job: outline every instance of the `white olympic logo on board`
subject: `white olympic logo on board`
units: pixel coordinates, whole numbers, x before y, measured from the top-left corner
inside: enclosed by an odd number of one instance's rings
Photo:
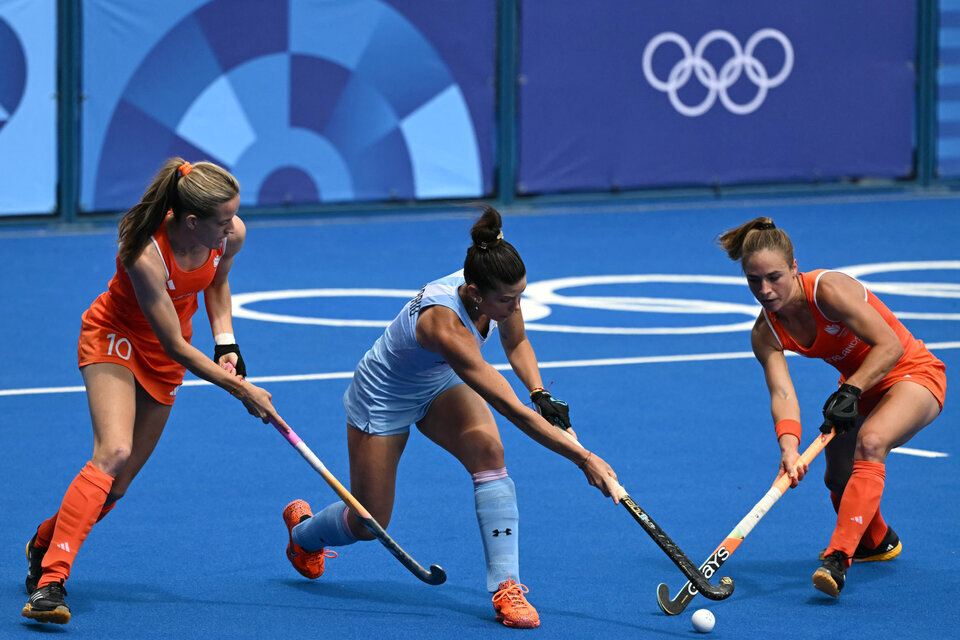
[[[648,82],[656,89],[667,94],[673,107],[684,116],[695,117],[706,113],[714,104],[718,97],[725,108],[733,114],[745,115],[756,111],[764,101],[769,90],[782,84],[793,70],[794,53],[791,41],[780,31],[771,27],[759,30],[750,37],[745,47],[729,32],[722,30],[713,30],[702,36],[693,49],[684,37],[674,32],[659,33],[646,45],[642,60],[643,72]],[[658,78],[652,69],[652,59],[657,49],[664,43],[675,43],[684,55],[671,69],[665,81]],[[771,38],[783,46],[784,58],[782,68],[772,77],[763,63],[753,55],[758,43]],[[725,42],[732,48],[733,56],[718,70],[702,56],[708,45],[718,41]],[[757,92],[751,100],[743,104],[737,103],[726,92],[740,77],[743,72],[757,88]],[[707,95],[699,104],[687,105],[679,98],[678,91],[689,82],[691,75],[695,75],[697,79],[707,90]]]
[[[750,331],[761,308],[754,302],[732,302],[691,298],[573,294],[592,286],[607,289],[615,285],[673,285],[679,293],[682,286],[722,285],[746,288],[745,277],[689,274],[621,274],[565,277],[529,283],[523,297],[522,308],[527,330],[563,333],[603,335],[692,335]],[[369,319],[322,317],[276,313],[251,307],[274,301],[297,299],[394,298],[409,301],[420,289],[328,288],[234,293],[232,299],[234,317],[270,322],[335,327],[385,327],[391,322],[388,318]],[[840,267],[836,269],[854,277],[889,303],[886,297],[926,298],[946,300],[960,300],[960,282],[866,281],[862,275],[926,271],[960,271],[960,261],[919,261],[862,264]],[[559,308],[612,312],[659,314],[669,316],[704,316],[713,322],[656,326],[604,326],[542,322]],[[894,313],[902,320],[960,321],[960,313],[953,312],[902,310],[894,309]],[[732,316],[732,322],[715,322],[718,316]],[[736,297],[750,301],[749,293],[738,292]],[[391,319],[397,308],[391,305],[389,310]]]

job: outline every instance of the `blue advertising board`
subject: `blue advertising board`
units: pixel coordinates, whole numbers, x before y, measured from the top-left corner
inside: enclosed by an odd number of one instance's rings
[[[867,0],[786,2],[689,0],[684,3],[558,0],[521,3],[517,190],[522,193],[778,182],[910,177],[913,169],[915,86],[916,2],[901,0]]]
[[[941,0],[939,8],[939,44],[937,74],[937,176],[944,178],[960,177],[960,0]]]
[[[462,3],[449,0],[170,0],[155,4],[134,0],[86,0],[84,7],[83,94],[81,208],[86,211],[122,210],[134,204],[165,158],[178,155],[192,161],[207,159],[228,168],[240,180],[242,205],[275,205],[482,196],[492,191],[496,7],[491,3]]]
[[[22,0],[0,0],[0,215],[47,214],[54,212],[57,201],[57,112],[56,57],[57,45],[56,0],[26,2]]]

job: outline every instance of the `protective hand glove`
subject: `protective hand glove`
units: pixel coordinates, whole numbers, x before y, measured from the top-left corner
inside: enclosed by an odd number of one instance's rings
[[[535,405],[537,410],[543,418],[564,430],[569,429],[571,425],[569,418],[569,408],[566,402],[560,400],[555,398],[547,391],[543,389],[535,389],[529,394]]]
[[[215,345],[213,361],[220,365],[220,358],[229,353],[235,353],[237,357],[237,362],[235,366],[236,373],[240,376],[245,378],[247,374],[244,361],[241,355],[237,344],[225,344],[221,345]]]
[[[857,402],[862,392],[859,388],[848,384],[842,384],[837,391],[830,396],[823,407],[824,422],[820,429],[825,433],[829,433],[830,429],[834,428],[838,434],[856,428],[858,415]]]

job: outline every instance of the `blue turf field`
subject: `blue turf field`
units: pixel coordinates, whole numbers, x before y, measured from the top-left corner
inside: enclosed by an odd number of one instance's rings
[[[736,593],[720,604],[698,598],[682,616],[667,617],[656,606],[655,587],[664,580],[675,593],[686,580],[626,512],[601,498],[572,464],[541,448],[500,418],[509,472],[517,483],[521,516],[521,576],[543,620],[541,638],[694,637],[688,615],[701,606],[716,613],[718,638],[790,636],[834,639],[852,628],[856,637],[946,638],[960,609],[950,595],[960,589],[960,507],[957,499],[960,347],[960,199],[901,197],[563,209],[506,216],[504,232],[526,260],[529,286],[524,308],[545,382],[569,404],[581,441],[609,461],[636,500],[699,565],[768,488],[779,461],[760,367],[751,357],[747,329],[757,310],[736,265],[711,243],[718,232],[765,213],[793,236],[801,270],[833,266],[859,275],[947,365],[949,385],[944,413],[908,445],[919,452],[890,454],[883,511],[903,540],[904,553],[893,562],[853,566],[839,601],[820,595],[809,580],[835,520],[817,459],[806,482],[782,498],[721,570],[736,580]],[[496,625],[485,582],[470,479],[454,459],[415,432],[400,467],[398,497],[390,532],[417,560],[443,565],[450,579],[439,588],[420,584],[375,542],[347,547],[316,583],[302,579],[287,563],[281,509],[299,496],[322,508],[334,494],[274,430],[249,418],[240,404],[213,386],[185,385],[157,450],[118,507],[89,535],[67,586],[74,619],[67,627],[41,626],[22,619],[24,548],[38,521],[52,514],[69,482],[89,457],[92,433],[75,357],[80,314],[113,275],[114,228],[80,233],[0,231],[0,255],[4,256],[0,417],[0,638],[31,638],[47,632],[78,638],[271,638],[360,637],[487,638],[520,633]],[[473,214],[451,215],[254,221],[230,277],[236,301],[244,304],[234,323],[252,379],[271,390],[279,411],[338,478],[348,479],[341,395],[355,363],[413,291],[461,266]],[[789,363],[804,410],[805,443],[812,439],[821,405],[836,383],[832,367],[792,357]],[[197,347],[213,350],[202,310],[195,320]],[[496,340],[485,349],[488,362],[506,362]]]

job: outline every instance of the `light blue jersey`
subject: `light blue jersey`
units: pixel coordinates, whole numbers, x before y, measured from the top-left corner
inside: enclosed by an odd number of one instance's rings
[[[479,347],[483,346],[497,325],[492,320],[486,336],[482,336],[476,328],[456,291],[465,281],[461,271],[426,284],[418,295],[408,302],[358,364],[352,381],[343,397],[348,423],[365,432],[386,435],[405,432],[426,414],[434,398],[445,390],[462,382],[441,355],[424,349],[416,340],[416,323],[422,310],[435,305],[448,307],[456,312],[464,326],[472,333]]]

